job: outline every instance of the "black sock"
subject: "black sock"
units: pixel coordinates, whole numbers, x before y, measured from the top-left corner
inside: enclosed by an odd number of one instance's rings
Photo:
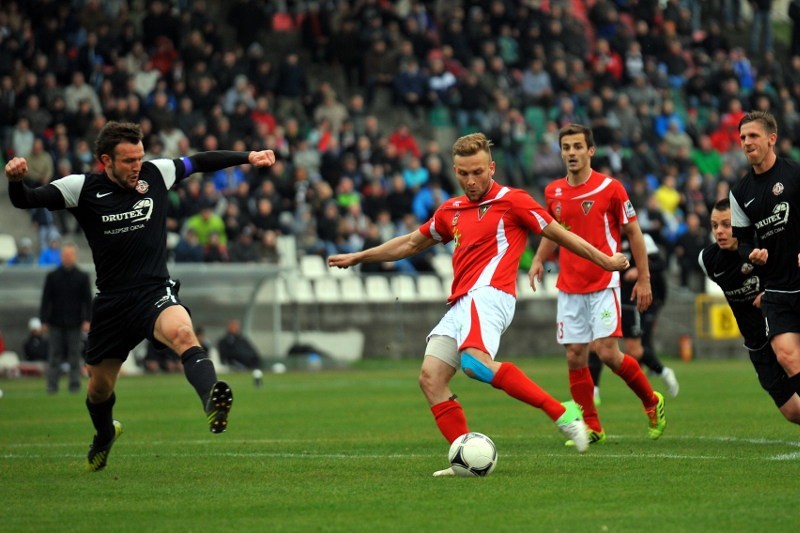
[[[599,387],[599,383],[603,364],[596,352],[590,351],[588,363],[589,368],[592,379],[594,383],[594,386]]]
[[[664,365],[661,362],[655,355],[652,349],[648,347],[645,347],[643,353],[640,363],[645,365],[657,375],[661,375],[664,369]]]
[[[114,391],[107,400],[97,404],[90,402],[89,398],[86,399],[86,406],[95,429],[97,438],[100,443],[106,443],[112,440],[114,436],[113,418],[112,411],[116,399]]]
[[[790,385],[791,383],[792,387],[797,394],[800,395],[800,373],[798,373],[793,376],[789,377]]]
[[[205,405],[211,390],[217,380],[217,376],[213,364],[201,346],[195,346],[185,351],[180,357],[184,370],[185,375],[190,384],[194,387],[204,406]]]

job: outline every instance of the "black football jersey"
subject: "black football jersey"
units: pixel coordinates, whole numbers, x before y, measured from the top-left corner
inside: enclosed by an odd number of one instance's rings
[[[800,164],[792,160],[779,157],[771,169],[762,174],[755,174],[751,169],[732,189],[730,193],[732,224],[734,228],[734,236],[739,237],[741,243],[748,232],[755,232],[758,241],[748,238],[749,242],[757,242],[756,247],[769,250],[767,262],[761,271],[761,277],[767,290],[795,292],[800,291],[800,268],[798,268],[798,254],[800,250]]]
[[[166,237],[166,220],[168,208],[168,191],[176,181],[184,177],[184,163],[179,160],[158,159],[142,163],[136,190],[123,188],[112,182],[103,173],[94,173],[66,176],[46,186],[56,188],[63,198],[64,205],[76,218],[85,234],[93,254],[97,277],[96,285],[100,292],[128,290],[138,287],[160,283],[168,279]]]
[[[699,262],[707,277],[720,286],[733,313],[740,331],[745,339],[745,346],[752,350],[759,349],[768,343],[765,321],[760,310],[752,305],[754,300],[763,289],[759,277],[760,269],[749,262],[741,258],[736,251],[724,250],[715,244],[707,247],[700,253]]]

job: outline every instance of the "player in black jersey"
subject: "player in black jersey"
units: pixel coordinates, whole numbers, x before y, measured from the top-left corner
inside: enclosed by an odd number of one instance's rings
[[[271,150],[255,152],[212,151],[172,160],[160,159],[145,162],[141,128],[137,124],[110,122],[100,131],[95,143],[95,155],[105,168],[103,172],[67,176],[35,189],[28,188],[22,181],[28,171],[26,159],[15,156],[5,167],[12,204],[19,208],[45,207],[51,210],[67,209],[75,216],[86,235],[94,259],[98,292],[93,302],[86,361],[90,373],[86,404],[96,432],[88,457],[88,470],[95,471],[104,468],[111,447],[123,429],[112,416],[116,382],[122,365],[131,349],[146,338],[159,347],[168,347],[180,355],[186,377],[201,398],[212,434],[225,431],[233,397],[229,386],[223,381],[218,381],[214,367],[196,337],[188,310],[180,304],[177,281],[171,280],[167,269],[166,226],[168,189],[195,172],[211,172],[231,166],[249,163],[260,167],[272,165],[276,158]]]
[[[654,340],[654,329],[661,309],[666,299],[666,281],[664,277],[666,262],[661,255],[658,246],[649,234],[643,233],[644,241],[647,252],[653,297],[653,303],[643,312],[639,312],[635,303],[631,303],[632,292],[638,277],[638,270],[631,252],[629,241],[624,236],[621,246],[622,253],[628,257],[632,267],[621,274],[620,283],[621,318],[623,343],[623,351],[633,357],[652,372],[663,380],[671,397],[677,397],[679,390],[679,384],[674,371],[662,363],[655,353]],[[594,384],[594,393],[595,405],[600,403],[599,385],[601,373],[604,365],[597,354],[591,349],[589,357],[589,368]]]
[[[759,267],[764,293],[761,299],[762,313],[766,322],[768,338],[780,364],[786,372],[794,391],[800,394],[800,269],[797,264],[800,250],[800,163],[776,155],[777,125],[774,116],[767,112],[750,112],[740,121],[739,128],[741,147],[752,168],[730,191],[730,202],[733,236],[738,239],[738,255]]]
[[[738,252],[739,243],[732,233],[730,204],[728,199],[718,200],[711,213],[711,227],[716,243],[705,248],[699,255],[699,263],[708,278],[720,286],[732,310],[762,388],[771,396],[775,404],[787,420],[800,425],[800,398],[793,388],[784,369],[779,363],[768,339],[764,319],[760,310],[762,295],[760,268],[753,265],[749,260],[741,258]]]

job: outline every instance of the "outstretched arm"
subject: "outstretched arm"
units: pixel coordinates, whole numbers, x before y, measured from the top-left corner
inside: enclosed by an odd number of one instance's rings
[[[218,150],[197,153],[191,156],[179,158],[183,164],[185,169],[184,177],[196,172],[212,172],[233,166],[244,164],[251,164],[258,167],[264,167],[271,166],[275,161],[275,155],[272,150],[252,151],[251,152]]]
[[[30,188],[24,184],[23,179],[28,175],[28,168],[26,159],[21,157],[14,157],[5,165],[5,173],[9,182],[9,196],[13,206],[25,209],[43,207],[53,210],[65,208],[65,202],[62,194],[58,189],[50,185],[34,188]]]
[[[554,221],[547,225],[542,232],[543,236],[568,249],[574,253],[584,258],[593,262],[607,271],[618,271],[627,269],[630,265],[626,257],[620,253],[616,253],[612,256],[609,256],[600,251],[581,237],[564,229],[560,224]]]
[[[419,253],[435,245],[438,241],[428,237],[418,230],[416,230],[408,234],[396,237],[378,246],[354,253],[336,255],[328,257],[328,266],[333,267],[345,268],[362,263],[391,262],[406,258]]]

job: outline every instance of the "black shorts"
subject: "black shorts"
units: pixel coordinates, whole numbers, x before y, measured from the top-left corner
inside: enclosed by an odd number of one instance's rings
[[[163,310],[174,305],[181,305],[178,295],[180,284],[178,280],[169,280],[163,284],[120,293],[100,293],[94,299],[92,305],[92,322],[88,337],[88,347],[86,357],[87,364],[94,365],[106,359],[116,359],[125,360],[132,349],[145,339],[150,340],[158,350],[166,347],[154,338],[154,328],[156,320]]]
[[[751,361],[756,371],[761,386],[772,398],[776,406],[780,408],[793,396],[794,390],[785,371],[778,362],[776,356],[769,343],[759,350],[748,350]]]
[[[767,327],[767,334],[770,339],[779,334],[792,332],[800,333],[800,293],[784,293],[780,292],[766,291],[762,297],[761,304],[762,314],[765,319]]]
[[[641,316],[635,305],[631,304],[623,304],[621,307],[621,314],[622,334],[623,338],[638,338],[642,337],[642,331]]]

